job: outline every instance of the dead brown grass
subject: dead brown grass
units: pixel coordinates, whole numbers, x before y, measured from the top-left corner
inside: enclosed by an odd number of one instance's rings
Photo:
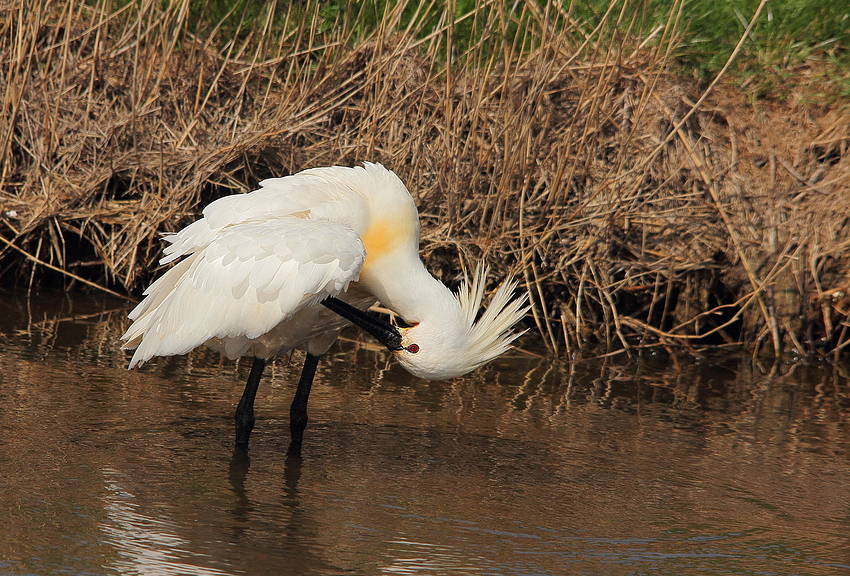
[[[185,225],[207,201],[224,194],[252,189],[259,179],[321,165],[379,161],[398,172],[418,199],[424,224],[423,249],[430,266],[449,283],[458,280],[458,263],[484,256],[499,274],[521,274],[534,302],[533,323],[553,351],[575,353],[598,343],[612,349],[658,346],[748,345],[750,349],[838,354],[849,343],[848,248],[850,114],[799,103],[754,100],[722,81],[706,92],[668,72],[668,50],[675,42],[675,22],[652,40],[622,35],[579,34],[566,13],[528,1],[512,14],[485,2],[476,16],[489,34],[446,68],[437,55],[453,52],[452,21],[426,39],[399,29],[390,13],[380,31],[352,44],[350,29],[321,34],[317,28],[266,26],[240,43],[189,34],[187,0],[148,2],[116,10],[67,1],[0,6],[0,167],[0,273],[7,282],[35,283],[58,271],[64,278],[120,292],[136,290],[154,274],[160,249],[157,233]],[[534,17],[522,44],[497,41],[507,24],[524,14]]]

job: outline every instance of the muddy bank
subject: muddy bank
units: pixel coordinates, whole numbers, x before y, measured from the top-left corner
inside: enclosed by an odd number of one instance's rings
[[[137,293],[156,274],[160,232],[174,230],[195,218],[204,204],[222,195],[251,190],[263,177],[288,174],[311,166],[378,161],[397,171],[417,198],[423,221],[423,256],[447,283],[457,282],[462,266],[484,257],[498,275],[520,274],[536,305],[530,323],[553,350],[570,353],[601,345],[611,349],[650,346],[744,346],[755,351],[837,354],[848,340],[848,247],[850,113],[839,103],[826,104],[802,97],[776,101],[756,98],[730,83],[720,82],[702,99],[707,88],[673,74],[665,45],[596,38],[582,44],[540,22],[527,46],[476,44],[455,67],[438,64],[451,39],[450,28],[424,42],[415,35],[384,30],[358,42],[345,42],[345,32],[268,34],[268,40],[215,50],[216,42],[189,34],[185,2],[111,14],[71,3],[39,6],[27,14],[1,7],[0,78],[4,109],[0,119],[0,271],[4,284],[103,287],[119,293]]]

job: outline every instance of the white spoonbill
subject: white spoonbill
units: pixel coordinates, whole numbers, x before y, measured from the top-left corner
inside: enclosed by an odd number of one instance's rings
[[[502,354],[519,335],[510,329],[527,313],[526,294],[514,299],[515,281],[501,284],[487,309],[477,318],[483,295],[485,273],[480,266],[470,286],[464,283],[456,295],[427,271],[419,258],[419,220],[414,201],[399,177],[379,164],[366,163],[361,167],[330,167],[310,169],[290,176],[263,180],[258,191],[222,197],[203,209],[203,217],[178,232],[167,235],[162,264],[182,259],[151,284],[140,304],[129,314],[132,324],[123,336],[124,348],[135,349],[129,369],[157,356],[184,354],[202,344],[221,351],[232,360],[248,354],[255,358],[236,416],[236,446],[246,446],[254,424],[253,403],[266,362],[300,347],[306,350],[306,359],[290,411],[291,451],[299,451],[307,421],[307,403],[319,356],[327,351],[350,320],[369,332],[387,347],[406,370],[419,377],[436,381],[463,375]],[[362,312],[377,301],[402,318],[404,327],[393,326]]]

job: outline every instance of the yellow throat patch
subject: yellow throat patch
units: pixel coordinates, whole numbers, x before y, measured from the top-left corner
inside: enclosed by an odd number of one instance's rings
[[[410,242],[411,230],[399,222],[386,219],[381,219],[372,222],[369,227],[361,237],[366,251],[366,260],[363,266],[364,270],[382,257],[397,250]]]

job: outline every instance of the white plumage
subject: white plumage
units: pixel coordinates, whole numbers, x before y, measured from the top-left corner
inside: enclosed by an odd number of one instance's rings
[[[335,296],[346,289],[351,281],[357,279],[365,258],[365,250],[359,236],[351,229],[331,222],[293,217],[282,217],[273,220],[243,222],[224,227],[204,246],[194,247],[187,257],[150,286],[143,301],[130,315],[134,322],[123,338],[128,341],[128,347],[137,346],[130,368],[154,356],[181,354],[206,343],[223,350],[232,359],[250,352],[252,341],[259,339],[280,323],[291,319],[298,311],[315,305],[327,296]],[[265,350],[269,343],[263,341],[253,352],[266,357],[283,353],[303,342],[284,342],[280,350]],[[341,318],[337,327],[346,325]]]
[[[332,167],[307,170],[291,176],[265,180],[255,192],[221,198],[205,207],[202,218],[176,233],[167,235],[162,264],[180,260],[146,290],[144,300],[129,314],[133,322],[122,338],[126,348],[136,348],[129,367],[137,366],[155,356],[182,354],[200,345],[210,346],[233,358],[249,355],[266,360],[303,346],[312,357],[326,352],[348,320],[318,303],[335,297],[363,311],[377,301],[399,315],[411,328],[390,329],[400,337],[400,345],[388,345],[402,365],[413,374],[428,379],[444,379],[464,374],[503,353],[517,336],[510,328],[526,314],[526,297],[511,298],[517,284],[508,281],[497,290],[488,309],[476,320],[483,296],[484,271],[479,269],[470,286],[464,285],[456,296],[426,271],[418,255],[419,225],[417,210],[409,192],[394,173],[377,164],[365,163],[361,168]]]

